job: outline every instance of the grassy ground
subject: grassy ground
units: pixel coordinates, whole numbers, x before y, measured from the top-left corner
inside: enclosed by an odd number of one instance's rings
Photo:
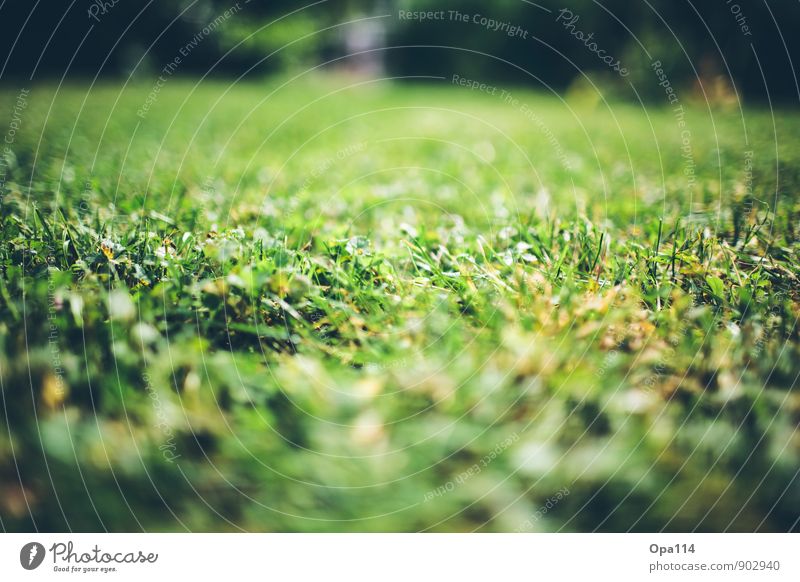
[[[559,99],[514,89],[510,98],[449,86],[344,85],[335,80],[231,85],[171,80],[152,98],[150,86],[33,86],[6,160],[0,243],[0,517],[5,530],[432,530],[437,531],[796,530],[800,514],[798,373],[800,114],[765,110],[721,111],[686,104],[684,110]],[[3,90],[0,120],[13,119],[14,89]]]

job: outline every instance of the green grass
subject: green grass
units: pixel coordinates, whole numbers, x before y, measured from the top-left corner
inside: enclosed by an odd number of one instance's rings
[[[752,108],[742,113],[686,105],[689,151],[673,112],[666,108],[571,101],[515,89],[520,105],[457,87],[363,82],[351,88],[335,78],[236,85],[169,80],[143,120],[138,115],[151,86],[34,86],[7,163],[0,238],[0,516],[4,530],[123,530],[390,531],[795,530],[800,513],[798,360],[800,113]],[[15,90],[4,90],[0,119],[11,119]],[[752,182],[744,163],[752,150]]]

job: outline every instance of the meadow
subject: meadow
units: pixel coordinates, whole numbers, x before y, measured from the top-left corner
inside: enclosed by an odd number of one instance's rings
[[[0,249],[0,526],[6,531],[797,531],[800,517],[800,395],[798,391],[800,114],[757,105],[721,107],[700,102],[620,103],[577,93],[559,97],[521,88],[473,89],[445,80],[412,83],[307,76],[242,83],[171,78],[160,87],[140,83],[34,84],[17,109],[18,89],[1,90],[0,120],[19,119],[3,156]]]

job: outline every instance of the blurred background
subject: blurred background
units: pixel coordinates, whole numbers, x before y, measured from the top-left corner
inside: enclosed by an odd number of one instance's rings
[[[736,93],[750,101],[786,102],[799,96],[793,61],[798,55],[798,38],[785,33],[788,24],[800,22],[800,3],[791,1],[736,0],[690,1],[558,0],[501,0],[489,3],[476,0],[332,0],[304,3],[285,0],[188,0],[137,2],[127,0],[36,1],[12,0],[2,3],[0,23],[1,80],[57,78],[152,77],[184,51],[177,75],[253,76],[317,66],[363,74],[396,76],[449,75],[455,70],[485,81],[532,85],[558,91],[577,89],[588,82],[602,83],[604,94],[629,99],[652,99],[662,92],[647,70],[653,60],[660,60],[673,86],[698,91],[702,85],[707,100],[725,103]],[[619,77],[577,36],[591,33],[598,47],[622,63],[630,75]],[[438,19],[402,18],[399,14],[412,11],[444,11]],[[519,27],[515,35],[507,28],[492,30],[490,20]],[[448,11],[461,11],[471,18],[463,23]],[[567,15],[579,16],[567,29]],[[472,21],[476,14],[488,21]]]

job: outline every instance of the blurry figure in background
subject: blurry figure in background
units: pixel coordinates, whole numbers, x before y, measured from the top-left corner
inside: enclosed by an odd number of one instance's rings
[[[342,43],[346,58],[341,61],[344,70],[355,75],[370,77],[376,77],[384,74],[384,50],[386,35],[386,27],[380,19],[370,18],[365,18],[352,21],[342,29]]]

